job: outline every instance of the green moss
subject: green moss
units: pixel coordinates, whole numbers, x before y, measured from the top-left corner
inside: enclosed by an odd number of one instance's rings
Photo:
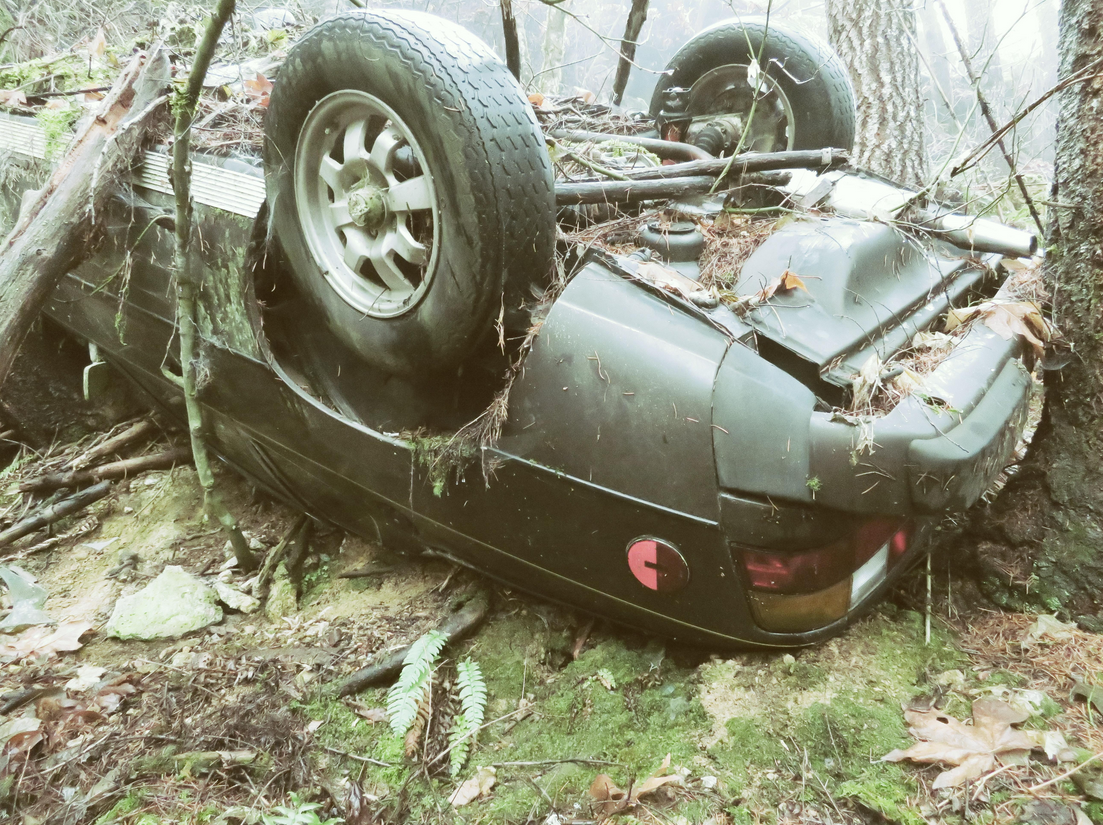
[[[65,108],[55,109],[43,109],[36,116],[36,120],[44,132],[45,140],[45,152],[48,160],[56,160],[63,154],[72,136],[73,127],[80,113],[79,107],[71,105]]]

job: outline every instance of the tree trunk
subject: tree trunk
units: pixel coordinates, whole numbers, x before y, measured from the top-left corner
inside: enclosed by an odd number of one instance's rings
[[[535,85],[548,94],[557,94],[561,92],[562,78],[562,66],[565,54],[565,37],[567,16],[557,5],[547,7],[547,18],[543,48],[543,63],[540,82]]]
[[[0,262],[0,386],[4,382],[23,339],[56,283],[87,256],[94,243],[95,219],[103,214],[113,191],[137,153],[146,134],[145,123],[169,81],[168,58],[160,51],[149,57],[142,55],[134,58],[111,90],[97,116],[88,122],[46,184],[20,216],[4,244]]]
[[[856,93],[857,111],[855,158],[857,164],[906,185],[919,186],[924,182],[926,170],[922,100],[919,90],[919,66],[916,48],[916,19],[911,0],[826,0],[831,43],[847,66]]]
[[[624,92],[635,57],[640,35],[647,17],[649,0],[632,0],[631,6],[627,20],[614,81],[612,99],[613,105],[620,105],[622,101]]]
[[[1097,631],[1103,631],[1103,430],[1103,270],[1103,82],[1098,76],[1094,82],[1074,84],[1060,93],[1053,201],[1073,206],[1058,208],[1052,233],[1055,246],[1046,263],[1047,280],[1054,292],[1054,319],[1073,347],[1073,360],[1059,372],[1045,373],[1046,404],[1035,442],[1021,470],[993,505],[977,513],[972,521],[971,544],[979,543],[984,590],[997,602],[1017,607],[1029,606],[1058,611]],[[1064,0],[1061,9],[1060,46],[1060,77],[1066,77],[1103,55],[1103,4],[1090,0]]]
[[[521,60],[518,30],[511,0],[500,0],[500,6],[503,29],[507,67],[517,80],[520,80]]]

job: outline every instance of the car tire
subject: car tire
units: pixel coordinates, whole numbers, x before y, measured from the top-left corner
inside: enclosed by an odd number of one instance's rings
[[[408,375],[457,367],[487,337],[502,310],[507,283],[511,296],[526,292],[531,281],[545,279],[551,270],[554,238],[554,191],[550,160],[530,105],[512,75],[484,43],[452,23],[417,12],[350,12],[319,23],[293,47],[278,74],[265,123],[265,167],[272,226],[300,292],[320,309],[334,333],[365,360],[392,373]]]
[[[855,104],[853,88],[842,60],[823,42],[775,23],[755,20],[728,20],[706,29],[687,42],[671,59],[653,94],[650,113],[660,121],[665,91],[673,87],[690,88],[690,115],[697,116],[738,112],[740,107],[713,93],[707,84],[713,79],[712,89],[723,87],[726,74],[729,88],[738,86],[737,80],[747,87],[741,90],[750,98],[752,89],[745,70],[759,54],[759,65],[764,65],[770,92],[776,92],[777,104],[789,115],[784,134],[775,133],[772,146],[763,146],[768,140],[746,143],[745,148],[761,151],[798,150],[829,148],[853,149],[855,129]],[[700,93],[694,101],[694,88]]]

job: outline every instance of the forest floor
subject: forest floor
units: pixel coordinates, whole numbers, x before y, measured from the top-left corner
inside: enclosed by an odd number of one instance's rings
[[[167,564],[241,587],[247,577],[227,565],[226,541],[201,518],[201,495],[191,467],[146,473],[118,484],[110,496],[51,528],[56,544],[40,531],[0,550],[0,567],[18,566],[49,593],[44,609],[70,639],[53,650],[45,629],[0,637],[0,813],[17,823],[308,823],[336,816],[349,823],[737,823],[1103,822],[1100,775],[1091,765],[1069,775],[1074,766],[1103,752],[1103,715],[1074,686],[1103,683],[1103,637],[1033,616],[995,612],[940,555],[934,558],[929,640],[926,636],[927,573],[918,569],[870,616],[828,643],[797,651],[714,655],[638,635],[484,580],[446,563],[399,557],[336,529],[317,527],[299,578],[297,600],[249,614],[227,610],[222,621],[177,640],[120,642],[103,631],[118,598],[145,587]],[[445,654],[478,662],[487,684],[486,720],[462,772],[432,777],[433,730],[407,748],[386,722],[386,685],[341,700],[333,686],[378,655],[419,638],[475,589],[491,593],[491,611],[480,630]],[[219,482],[256,546],[266,553],[292,531],[298,514],[227,471]],[[18,483],[89,448],[102,434],[35,454],[23,449],[0,475],[0,514],[7,523],[42,502],[18,491]],[[943,726],[932,745],[943,766],[883,761],[881,757],[914,744],[903,709],[913,725]],[[942,771],[970,757],[980,766],[963,785],[939,789]],[[1022,712],[1002,720],[983,715],[995,699]],[[448,800],[463,782],[476,798],[460,807]]]

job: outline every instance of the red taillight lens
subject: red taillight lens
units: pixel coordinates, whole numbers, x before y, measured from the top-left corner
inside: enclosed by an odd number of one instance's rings
[[[815,593],[836,584],[856,571],[888,543],[890,555],[893,561],[906,550],[906,535],[899,522],[893,520],[875,519],[864,523],[851,535],[823,547],[797,552],[746,548],[741,551],[750,589],[785,594]]]

